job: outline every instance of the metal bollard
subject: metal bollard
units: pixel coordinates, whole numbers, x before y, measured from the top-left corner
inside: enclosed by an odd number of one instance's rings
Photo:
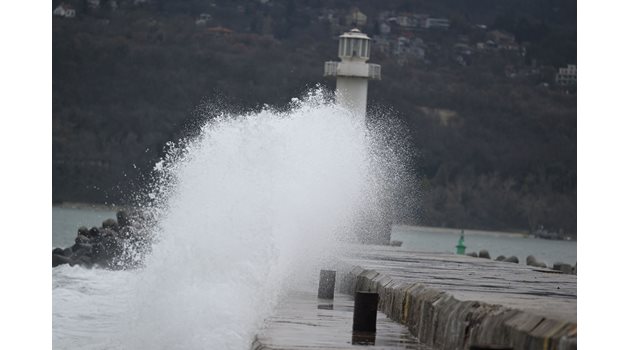
[[[366,292],[356,292],[354,305],[353,326],[353,332],[376,332],[376,326],[377,312],[379,297],[378,293]]]
[[[334,299],[334,289],[335,285],[336,271],[330,270],[320,270],[320,276],[318,292],[318,298],[323,299]]]

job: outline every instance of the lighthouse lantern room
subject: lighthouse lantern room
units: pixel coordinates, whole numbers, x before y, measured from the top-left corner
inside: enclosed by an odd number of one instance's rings
[[[336,99],[338,104],[347,109],[363,120],[365,119],[367,100],[367,94],[368,80],[373,79],[380,80],[381,76],[380,68],[379,64],[365,63],[369,60],[370,54],[371,40],[368,36],[356,28],[339,36],[338,55],[342,62],[330,61],[326,62],[324,76],[333,76],[337,78],[336,87]]]

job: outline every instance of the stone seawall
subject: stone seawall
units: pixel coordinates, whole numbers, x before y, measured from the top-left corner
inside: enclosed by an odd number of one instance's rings
[[[499,305],[494,305],[477,301],[460,301],[447,292],[428,287],[423,284],[396,280],[382,273],[356,266],[341,278],[339,286],[341,292],[353,295],[358,291],[378,292],[380,299],[378,308],[390,318],[407,326],[411,333],[418,337],[419,341],[435,349],[454,350],[468,350],[471,345],[484,346],[490,349],[494,347],[512,348],[516,350],[544,349],[573,350],[577,349],[577,323],[562,321]]]

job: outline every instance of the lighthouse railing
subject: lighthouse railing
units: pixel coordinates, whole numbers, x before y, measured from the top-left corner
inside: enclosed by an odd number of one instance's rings
[[[329,61],[325,62],[325,69],[324,76],[337,76],[337,74],[338,62],[332,61]]]
[[[381,80],[381,66],[377,64],[374,64],[370,63],[368,69],[368,76],[370,79]]]

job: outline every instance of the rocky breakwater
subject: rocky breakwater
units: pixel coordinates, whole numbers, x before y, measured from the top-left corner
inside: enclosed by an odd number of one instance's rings
[[[535,267],[545,269],[549,268],[553,270],[561,273],[577,275],[577,263],[572,266],[570,264],[559,262],[557,262],[552,265],[548,266],[545,262],[539,261],[533,255],[529,255],[526,259],[526,265]],[[486,250],[482,250],[478,253],[473,251],[466,254],[466,255],[471,257],[480,258],[491,259],[490,253]],[[500,255],[494,260],[498,261],[514,263],[519,263],[519,259],[515,256],[511,256],[506,258],[504,255]]]
[[[117,211],[116,220],[112,219],[105,220],[100,227],[79,227],[74,245],[66,248],[53,248],[52,253],[52,267],[67,264],[72,266],[77,265],[89,268],[98,267],[112,269],[121,269],[134,267],[142,263],[142,259],[151,247],[151,237],[148,230],[151,220],[140,211]]]

